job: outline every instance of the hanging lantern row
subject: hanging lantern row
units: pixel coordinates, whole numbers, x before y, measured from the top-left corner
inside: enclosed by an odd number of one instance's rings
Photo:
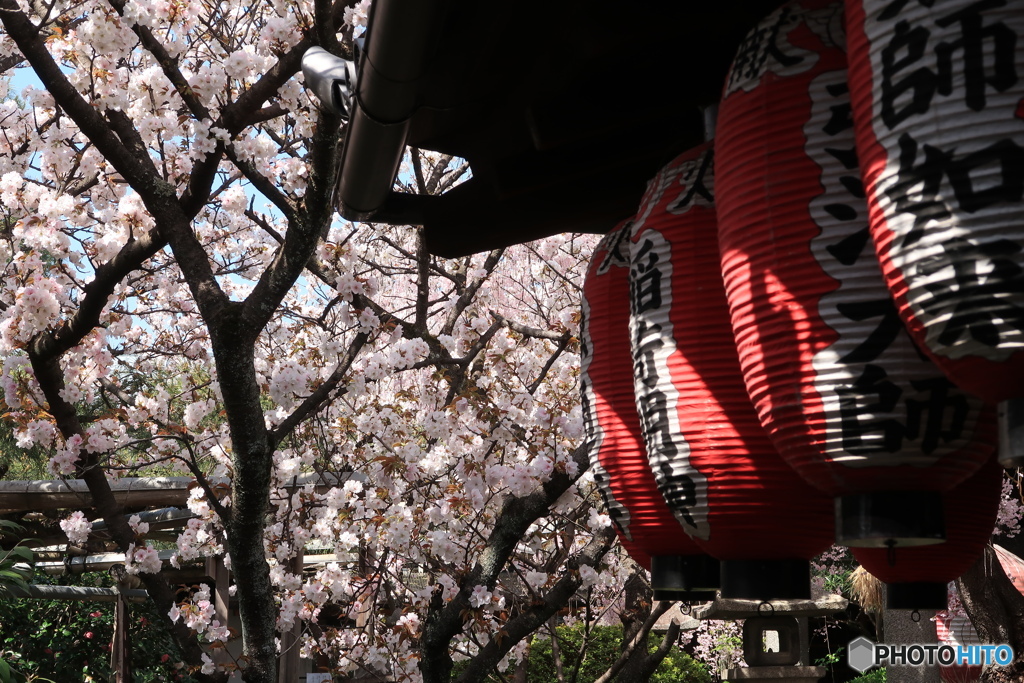
[[[853,546],[914,545],[939,542],[943,539],[941,494],[970,476],[994,451],[994,413],[990,407],[953,385],[934,364],[921,357],[895,312],[869,239],[868,213],[859,172],[846,72],[841,2],[805,0],[784,5],[754,30],[734,62],[720,108],[717,130],[721,262],[744,379],[763,425],[784,458],[806,481],[837,500],[837,542]]]
[[[717,122],[717,140],[676,158],[653,179],[635,217],[604,241],[588,282],[585,383],[591,453],[613,517],[629,549],[642,557],[682,531],[706,554],[721,560],[722,596],[770,599],[806,596],[808,560],[835,540],[892,563],[890,578],[900,584],[932,580],[933,574],[915,567],[915,557],[971,557],[998,499],[994,408],[990,401],[1021,395],[1022,331],[1016,312],[1024,291],[1011,212],[1020,205],[1024,174],[1021,62],[1024,11],[997,12],[986,4],[947,3],[939,13],[894,0],[841,4],[833,0],[800,0],[781,7],[748,34],[730,68]],[[591,298],[591,279],[608,276],[613,261],[618,274],[604,297],[630,295],[625,305]],[[633,419],[629,442],[609,438],[614,420]],[[622,368],[595,373],[603,342]],[[949,502],[968,490],[977,492],[976,505],[963,513]],[[949,97],[978,115],[957,123]],[[657,514],[637,512],[651,507],[655,489],[665,505]],[[641,516],[655,525],[639,534],[652,546],[635,542]],[[959,125],[973,129],[961,147]],[[632,363],[624,358],[625,338],[633,349]],[[849,61],[844,24],[852,27]],[[671,557],[693,557],[672,547]]]

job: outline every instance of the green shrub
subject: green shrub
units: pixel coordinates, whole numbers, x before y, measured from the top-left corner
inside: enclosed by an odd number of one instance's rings
[[[599,677],[618,659],[622,640],[622,628],[618,626],[598,626],[593,628],[584,650],[584,632],[582,623],[568,627],[558,627],[556,631],[563,672],[567,681],[571,680],[573,672],[579,662],[580,670],[576,679],[577,683],[589,683]],[[705,665],[694,659],[678,648],[672,648],[650,680],[654,683],[712,683],[712,677]],[[529,683],[556,683],[557,677],[550,638],[537,635],[529,649],[527,669]],[[662,635],[652,634],[649,645],[650,651],[654,651],[662,641]],[[453,679],[457,677],[466,664],[458,662],[455,667]],[[497,676],[491,676],[488,681],[498,681]]]
[[[0,652],[10,664],[31,680],[36,676],[67,683],[107,680],[110,675],[110,646],[113,634],[115,602],[84,602],[28,599],[0,599]],[[128,604],[128,632],[135,683],[186,683],[192,680],[183,669],[175,666],[181,659],[180,652],[169,631],[163,627],[151,603]],[[111,583],[105,574],[75,577],[75,585],[105,585]],[[34,578],[36,583],[47,583],[47,577],[37,574]]]
[[[678,648],[673,648],[662,662],[659,667],[651,678],[651,683],[675,683],[679,682],[694,683],[712,683],[713,679],[710,671],[704,663],[691,657]]]
[[[581,624],[570,627],[557,627],[556,631],[563,670],[567,679],[579,661],[582,653],[583,659],[577,682],[593,681],[617,660],[623,630],[619,627],[595,627],[591,633],[586,650],[582,652],[584,631]],[[551,638],[536,636],[529,651],[528,678],[529,682],[546,683],[557,681]]]
[[[850,683],[886,683],[886,671],[883,667],[879,669],[876,669],[857,678],[848,682]]]

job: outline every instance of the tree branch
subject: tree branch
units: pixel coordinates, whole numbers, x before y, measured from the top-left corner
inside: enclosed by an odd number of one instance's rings
[[[195,440],[190,434],[183,437],[172,437],[177,441],[185,444],[189,451],[191,457],[184,463],[196,479],[197,483],[206,496],[208,503],[226,526],[230,518],[230,510],[224,507],[216,495],[205,475],[195,463],[194,451],[191,446]],[[130,406],[132,402],[129,396],[125,394],[119,386],[107,379],[100,379],[101,385],[104,390],[112,394],[120,401],[123,406]],[[152,421],[160,428],[167,429],[167,425],[163,421],[151,416]]]
[[[491,251],[486,258],[483,268],[485,272],[484,276],[469,284],[461,294],[453,307],[452,312],[442,331],[445,334],[451,334],[458,319],[473,300],[480,288],[500,261],[505,250],[503,248]]]
[[[426,336],[427,330],[427,317],[429,297],[429,280],[430,274],[429,269],[431,257],[426,245],[423,227],[418,227],[417,232],[417,251],[415,259],[417,266],[417,287],[415,317],[415,330],[422,336]],[[414,152],[412,156],[418,160],[418,153]]]
[[[314,43],[308,38],[303,38],[279,58],[277,62],[231,104],[221,112],[221,125],[232,135],[257,122],[261,116],[265,116],[267,112],[262,108],[263,104],[275,96],[280,88],[300,70],[302,55]]]
[[[332,198],[337,170],[336,150],[340,137],[339,130],[340,118],[321,110],[313,137],[310,142],[309,179],[301,207],[290,220],[284,242],[279,248],[273,261],[265,271],[245,301],[240,322],[249,334],[260,332],[277,309],[287,292],[299,277],[314,254],[319,239],[326,236],[333,214]]]
[[[562,496],[589,467],[588,452],[585,446],[579,446],[571,456],[578,466],[575,477],[557,470],[538,490],[524,497],[511,496],[506,499],[496,519],[493,531],[473,568],[460,582],[460,592],[446,604],[442,602],[440,591],[435,593],[426,617],[420,644],[421,670],[425,683],[448,683],[453,664],[449,650],[450,641],[464,628],[465,615],[470,609],[469,598],[475,585],[485,585],[492,588],[523,534],[538,519],[547,515],[550,506]]]
[[[640,629],[628,643],[621,653],[619,657],[608,670],[593,682],[596,683],[608,683],[614,679],[634,655],[638,647],[646,643],[651,630],[657,622],[671,607],[672,603],[660,600]],[[652,654],[651,658],[657,656],[663,648],[666,654],[678,636],[679,630],[679,624],[673,620],[668,633],[656,653]],[[657,662],[665,657],[663,653]]]
[[[457,683],[475,683],[485,680],[488,672],[521,640],[539,627],[566,605],[583,583],[578,571],[581,566],[597,566],[603,556],[612,546],[616,536],[612,527],[606,527],[594,535],[586,547],[567,562],[565,572],[545,595],[542,601],[534,603],[525,611],[507,621],[500,633],[495,635],[468,664],[463,674],[457,679]]]
[[[254,187],[270,201],[284,216],[290,222],[295,220],[297,209],[293,202],[267,177],[260,173],[252,163],[239,157],[231,145],[226,145],[225,150],[226,156]]]
[[[143,47],[153,55],[162,70],[194,117],[200,120],[212,119],[210,111],[196,96],[191,87],[178,68],[178,60],[170,55],[148,27],[132,24],[131,29],[139,38]],[[113,9],[123,18],[125,7],[125,0],[107,0]]]
[[[92,498],[95,511],[105,520],[109,533],[122,552],[127,552],[130,545],[136,542],[136,535],[125,519],[123,507],[117,502],[102,468],[98,466],[100,454],[83,451],[77,473],[79,478],[84,480]],[[48,404],[48,408],[65,440],[77,435],[85,437],[75,408],[61,397],[60,393],[64,386],[63,375],[57,357],[41,358],[30,349],[29,355],[33,371]],[[172,624],[167,614],[175,602],[175,594],[162,574],[140,574],[141,578],[165,625],[175,636],[188,663],[197,667],[202,665],[202,649],[194,633],[181,621]],[[226,681],[226,676],[205,677],[205,680]]]
[[[0,59],[0,73],[6,72],[20,64],[25,58],[19,54],[12,54]]]
[[[273,449],[277,447],[297,426],[310,416],[320,411],[336,398],[344,393],[344,389],[334,392],[369,338],[368,333],[358,333],[350,346],[344,357],[329,377],[309,396],[275,429],[270,432],[270,438]]]
[[[115,288],[133,271],[139,267],[167,244],[159,235],[158,229],[154,229],[129,242],[109,261],[96,268],[93,280],[83,287],[78,310],[52,334],[42,335],[33,340],[32,352],[41,359],[48,360],[58,357],[80,343],[84,337],[99,325],[99,318]]]
[[[148,155],[140,159],[133,155],[96,108],[86,101],[68,81],[46,48],[45,42],[38,29],[19,9],[17,0],[0,0],[0,21],[21,52],[29,62],[46,89],[53,97],[56,104],[67,113],[113,167],[142,194],[156,191],[156,182],[160,180],[152,164],[148,164]]]
[[[490,311],[491,316],[501,321],[511,330],[526,337],[533,338],[546,339],[561,342],[566,341],[571,337],[565,332],[557,332],[526,326],[506,318],[494,311]]]
[[[227,299],[217,284],[205,252],[190,228],[191,217],[186,215],[177,201],[175,190],[158,175],[147,154],[134,154],[131,148],[138,145],[138,135],[123,113],[115,113],[107,120],[73,88],[50,55],[37,29],[18,8],[16,0],[0,0],[0,20],[56,102],[75,122],[101,153],[139,194],[157,224],[159,232],[171,245],[197,303],[208,320],[216,317]],[[120,130],[120,136],[114,133],[111,124]]]
[[[534,394],[540,386],[553,366],[559,356],[563,353],[570,343],[571,337],[567,332],[557,346],[555,352],[551,354],[545,363],[537,377],[528,388],[529,394]]]

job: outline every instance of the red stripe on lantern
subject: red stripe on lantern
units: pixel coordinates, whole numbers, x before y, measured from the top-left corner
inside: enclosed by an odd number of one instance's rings
[[[1024,185],[1024,122],[1019,115],[1024,87],[1024,2],[947,0],[938,4],[888,0],[851,0],[846,3],[849,32],[850,82],[859,151],[871,214],[871,233],[900,316],[917,342],[959,386],[989,401],[1024,396],[1024,227],[1020,219]]]
[[[678,519],[705,551],[723,561],[723,597],[768,597],[772,595],[730,595],[729,566],[751,566],[750,562],[777,561],[799,572],[800,563],[827,549],[833,540],[830,502],[801,481],[775,451],[759,423],[744,387],[733,340],[718,260],[712,145],[707,144],[678,157],[659,173],[649,187],[632,231],[630,253],[631,325],[638,405],[650,460],[661,492]],[[778,585],[770,589],[807,591],[807,575],[798,573],[780,581],[793,580],[794,586]],[[763,578],[768,578],[769,565],[765,565]]]
[[[936,542],[942,531],[928,528],[927,502],[938,509],[937,492],[948,489],[972,474],[993,451],[994,412],[953,386],[938,368],[921,357],[896,316],[869,239],[847,87],[840,2],[805,0],[784,5],[753,30],[734,61],[718,116],[717,160],[721,261],[745,383],[762,423],[782,455],[804,479],[822,491],[859,506],[854,526],[841,526],[840,542],[855,544]],[[881,491],[923,491],[919,528],[908,528],[900,518],[909,498],[872,494]],[[895,522],[883,528],[873,520],[882,518]]]
[[[642,567],[651,570],[651,556],[702,556],[706,555],[682,529],[661,497],[651,471],[641,435],[633,387],[633,366],[629,343],[628,236],[632,222],[624,222],[602,239],[596,250],[584,285],[583,306],[581,379],[584,417],[592,470],[598,487],[624,547]],[[717,575],[709,586],[706,580],[687,588],[711,588],[717,585]]]

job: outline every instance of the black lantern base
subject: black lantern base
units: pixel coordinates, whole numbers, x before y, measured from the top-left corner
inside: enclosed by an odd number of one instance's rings
[[[1010,399],[998,403],[998,428],[999,440],[998,457],[1000,465],[1008,469],[1013,469],[1024,466],[1024,399]]]
[[[933,491],[882,491],[840,497],[836,499],[836,543],[852,547],[907,547],[937,544],[945,541],[945,529],[941,494]]]
[[[687,591],[665,590],[655,590],[653,593],[653,601],[661,601],[691,603],[700,603],[712,601],[716,598],[716,591]]]
[[[914,582],[912,583],[900,583],[886,584],[886,609],[913,610],[946,610],[948,605],[947,583]]]
[[[719,586],[719,561],[706,555],[659,555],[651,557],[652,588],[656,591],[715,591]]]
[[[727,599],[745,599],[765,601],[778,600],[807,600],[811,599],[810,588],[810,561],[799,559],[786,559],[784,560],[722,560],[721,565],[721,597]]]

